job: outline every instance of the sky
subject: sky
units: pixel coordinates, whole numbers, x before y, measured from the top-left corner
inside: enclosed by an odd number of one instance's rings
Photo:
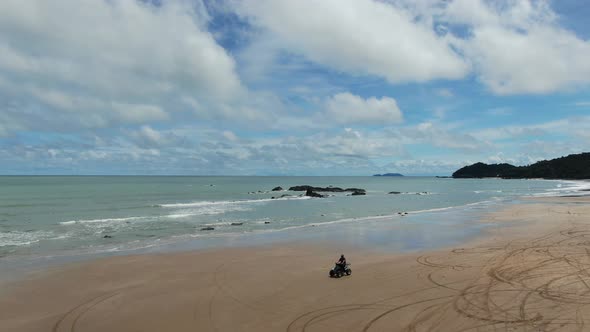
[[[0,174],[233,175],[368,175],[395,171],[407,175],[449,175],[459,168],[475,162],[525,164],[590,150],[590,20],[590,3],[584,0],[529,1],[525,0],[202,0],[1,0],[0,11]]]

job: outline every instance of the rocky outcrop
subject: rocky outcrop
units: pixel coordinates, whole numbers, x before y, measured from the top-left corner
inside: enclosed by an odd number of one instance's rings
[[[305,196],[312,197],[321,198],[325,197],[324,195],[320,194],[317,193],[310,189],[308,189],[305,194]]]
[[[401,194],[401,192],[397,191],[392,191],[387,194]]]
[[[278,186],[274,188],[270,191],[283,191],[284,189],[282,187]]]
[[[352,192],[352,193],[356,192],[360,193],[361,192],[365,193],[367,192],[363,189],[357,188],[348,188],[344,189],[339,187],[331,187],[333,186],[325,187],[315,187],[307,185],[302,185],[298,186],[294,186],[289,188],[289,191],[299,191],[326,192]]]
[[[205,227],[201,228],[201,231],[210,231],[216,229],[213,227]]]

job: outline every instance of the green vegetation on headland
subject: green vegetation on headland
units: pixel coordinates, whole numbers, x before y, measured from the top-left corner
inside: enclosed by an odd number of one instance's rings
[[[550,160],[543,160],[527,166],[514,166],[506,163],[489,165],[481,162],[471,165],[462,168],[453,173],[452,178],[473,178],[496,177],[510,179],[542,178],[547,179],[590,179],[590,153],[582,153],[580,154],[574,154],[563,157]]]

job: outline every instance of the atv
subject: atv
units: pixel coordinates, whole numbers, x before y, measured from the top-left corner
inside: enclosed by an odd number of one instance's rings
[[[347,263],[344,268],[340,265],[339,264],[335,264],[334,268],[332,268],[329,272],[329,276],[335,278],[339,278],[345,275],[351,275],[352,271],[349,263]]]

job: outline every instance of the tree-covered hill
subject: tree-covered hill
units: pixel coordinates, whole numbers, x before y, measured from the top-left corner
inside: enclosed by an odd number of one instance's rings
[[[545,160],[526,166],[515,166],[508,164],[492,164],[478,163],[464,167],[452,174],[453,178],[477,178],[490,177],[513,178],[534,178],[557,179],[590,179],[590,153],[582,153],[580,154],[575,154],[551,160]]]

